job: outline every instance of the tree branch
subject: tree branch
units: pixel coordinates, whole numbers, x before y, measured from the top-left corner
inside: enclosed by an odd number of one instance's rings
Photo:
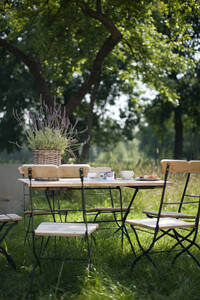
[[[0,47],[4,48],[17,58],[23,62],[29,69],[35,80],[36,85],[39,96],[42,96],[42,98],[48,106],[52,106],[54,100],[51,94],[44,78],[42,74],[40,63],[38,61],[34,60],[32,56],[29,56],[23,53],[20,49],[4,39],[0,39]]]
[[[82,2],[81,6],[82,10],[85,15],[90,17],[101,22],[105,26],[106,30],[110,33],[110,36],[106,38],[102,46],[98,52],[94,60],[93,64],[91,68],[89,77],[85,81],[80,88],[78,92],[77,92],[71,96],[67,105],[67,110],[70,115],[80,103],[92,85],[96,83],[101,73],[102,67],[105,59],[114,48],[118,44],[122,38],[122,34],[116,27],[112,21],[104,14],[100,11],[101,9],[101,0],[97,1],[97,10],[95,11],[90,9],[86,3]]]

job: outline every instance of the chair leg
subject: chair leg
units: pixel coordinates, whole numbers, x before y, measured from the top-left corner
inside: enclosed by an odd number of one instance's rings
[[[93,234],[91,234],[91,238],[94,243],[95,247],[97,247],[96,239],[95,238]]]
[[[29,291],[27,297],[28,295],[31,299],[33,295],[33,287],[35,275],[35,271],[38,265],[37,261],[35,261],[35,263],[33,267],[33,269],[30,276],[30,286]]]
[[[178,233],[178,232],[173,229],[169,229],[171,230],[164,231],[162,230],[163,233],[166,234],[171,237],[177,241],[171,248],[171,250],[175,249],[180,243],[181,240],[181,242],[185,241],[188,241],[189,243],[193,242],[188,238],[195,232],[193,231],[189,232],[187,236],[183,236]],[[200,250],[200,247],[195,243],[195,244]],[[169,232],[173,231],[173,234]],[[180,238],[182,239],[179,239]]]
[[[188,235],[184,236],[183,236],[175,230],[173,230],[173,234],[169,233],[169,231],[166,232],[166,234],[173,238],[175,238],[177,242],[174,244],[170,250],[171,251],[177,247],[179,245],[180,245],[182,249],[174,258],[172,262],[172,264],[174,264],[176,259],[182,254],[185,252],[186,252],[194,259],[198,266],[199,265],[200,267],[200,263],[197,259],[189,250],[192,246],[195,246],[200,250],[199,244],[195,243],[196,235],[197,234],[193,232],[195,231],[194,230],[188,233]],[[189,243],[190,243],[186,248],[183,244],[184,240],[185,241]],[[189,238],[193,233],[195,234],[193,240],[189,239]]]
[[[40,269],[40,274],[41,272],[41,267],[40,258],[41,254],[44,249],[43,248],[43,236],[42,239],[40,246],[39,253],[38,255],[35,247],[35,241],[33,236],[33,253],[35,258],[35,262],[33,268],[33,269],[30,276],[30,286],[28,295],[30,294],[32,298],[33,294],[33,287],[35,275],[35,272],[38,265]]]
[[[8,223],[4,222],[6,223],[2,223],[0,227],[0,231],[3,231],[2,236],[0,238],[0,245],[6,237],[9,232],[17,223],[18,222]],[[16,270],[16,266],[14,260],[12,258],[7,252],[4,247],[0,246],[0,253],[2,253],[6,258],[9,264]]]
[[[136,188],[134,192],[130,202],[127,209],[126,210],[126,211],[123,217],[123,214],[122,217],[122,222],[121,226],[116,230],[117,233],[120,229],[122,232],[122,250],[123,248],[123,236],[125,233],[126,235],[127,231],[126,229],[126,233],[124,232],[125,224],[126,219],[130,211],[130,209],[138,192],[138,188]],[[120,191],[120,197],[122,200],[121,189]]]
[[[200,262],[198,260],[189,250],[193,245],[197,246],[198,249],[200,247],[193,241],[183,237],[175,231],[174,230],[175,237],[177,241],[177,245],[178,243],[182,248],[182,249],[174,258],[172,262],[172,264],[174,264],[177,258],[181,256],[180,255],[184,253],[185,252],[187,252],[189,256],[191,256],[195,262],[196,262],[199,267],[200,267]],[[183,241],[185,241],[185,239],[187,242],[191,242],[190,243],[186,248],[183,244]],[[180,236],[182,239],[181,241],[179,238]]]
[[[28,219],[29,217],[28,223],[26,227],[25,232],[24,244],[25,246],[27,239],[28,241],[28,235],[30,232],[31,218],[29,215]]]
[[[181,256],[180,255],[184,253],[185,252],[187,252],[193,259],[197,264],[200,268],[200,263],[196,257],[189,251],[188,247],[186,248],[185,248],[180,252],[173,258],[172,264],[174,264],[177,258]]]
[[[159,274],[160,271],[158,267],[155,263],[151,257],[148,253],[150,251],[148,248],[148,250],[143,252],[141,255],[137,256],[135,260],[133,262],[131,266],[131,270],[133,270],[133,269],[136,264],[142,257],[146,256],[155,268]]]
[[[131,269],[133,269],[133,268],[138,261],[144,256],[146,256],[146,257],[152,264],[159,273],[159,269],[158,267],[154,261],[149,254],[149,253],[153,247],[157,239],[156,240],[156,235],[154,235],[153,240],[148,248],[148,249],[145,250],[141,243],[140,242],[139,237],[135,228],[133,227],[135,226],[131,226],[131,227],[134,232],[137,242],[139,246],[142,251],[142,254],[136,257],[132,264]]]
[[[133,253],[136,258],[136,254],[132,243],[130,237],[128,233],[128,231],[125,225],[124,227],[125,233],[124,234],[126,235],[130,245]],[[123,246],[122,244],[122,248],[123,250]]]
[[[119,187],[117,188],[119,192],[119,200],[120,206],[121,220],[123,220],[123,212],[122,208],[123,210],[122,199],[122,195],[121,188]],[[114,218],[114,220],[120,230],[121,227],[121,225],[118,221],[117,218],[117,214],[114,210],[112,213]],[[111,204],[112,208],[114,208],[114,204],[112,192],[111,188],[109,188],[110,196]],[[122,237],[122,244],[123,242],[123,235]]]
[[[37,253],[35,245],[35,240],[33,240],[33,252],[35,259],[35,270],[38,265],[40,269],[40,273],[41,271],[41,267],[40,258],[41,254],[44,249],[43,248],[43,243],[44,239],[42,236],[42,242],[41,240],[40,248],[38,254]]]
[[[14,269],[16,270],[16,266],[14,261],[13,260],[10,255],[8,255],[7,251],[2,247],[0,247],[0,253],[2,253],[6,258],[8,262],[13,268]]]
[[[89,270],[92,262],[91,255],[91,250],[89,238],[86,232],[85,237],[86,238],[84,238],[87,244],[88,259],[88,268]]]

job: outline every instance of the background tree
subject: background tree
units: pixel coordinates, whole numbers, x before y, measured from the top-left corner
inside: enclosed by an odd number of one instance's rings
[[[17,121],[13,116],[13,110],[18,108],[25,109],[34,105],[35,98],[33,82],[32,82],[30,74],[26,68],[13,56],[8,53],[6,53],[4,49],[0,49],[0,89],[1,93],[0,110],[1,114],[0,119],[0,151],[3,151],[5,148],[9,152],[13,151],[13,148],[17,148],[14,144],[10,143],[16,141],[16,137],[18,137],[18,143],[21,144],[23,143],[23,136],[21,133],[23,129]]]
[[[188,137],[191,141],[192,132],[195,133],[197,145],[198,143],[199,122],[196,117],[200,109],[200,104],[198,90],[199,92],[199,63],[194,54],[199,52],[199,44],[196,42],[199,41],[199,16],[189,16],[191,27],[184,33],[190,36],[190,39],[188,39],[184,51],[178,51],[178,49],[173,49],[178,53],[180,57],[191,57],[192,63],[184,73],[182,70],[171,72],[166,74],[166,80],[173,88],[176,92],[177,98],[174,102],[168,100],[161,92],[149,105],[148,103],[144,113],[148,123],[153,130],[155,135],[157,135],[159,141],[163,140],[164,141],[167,136],[171,141],[172,146],[173,144],[173,151],[171,154],[174,158],[179,159],[184,157],[193,158],[194,154],[199,157],[199,151],[194,151],[194,145],[192,142],[189,148],[187,141]],[[187,152],[184,146],[184,140],[187,144]],[[169,134],[173,136],[170,139]],[[165,142],[164,145],[166,147]]]

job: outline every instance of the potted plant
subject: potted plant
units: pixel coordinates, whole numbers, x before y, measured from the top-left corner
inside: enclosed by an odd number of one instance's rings
[[[28,119],[28,125],[25,131],[25,136],[26,134],[28,148],[33,151],[35,164],[52,164],[61,165],[61,157],[66,151],[71,155],[69,156],[75,157],[75,151],[77,151],[81,145],[78,140],[78,135],[84,131],[79,132],[76,128],[78,121],[78,119],[73,126],[66,114],[66,110],[62,108],[62,106],[54,102],[53,106],[49,108],[46,104],[41,101],[40,110],[29,111],[27,119]],[[16,117],[22,124],[21,120],[15,112]]]
[[[29,147],[29,149],[33,151],[34,155],[34,163],[39,164],[54,164],[58,165],[61,164],[61,156],[67,148],[69,146],[69,142],[67,138],[61,134],[60,130],[47,127],[42,128],[44,129],[40,129],[33,132],[31,129],[27,130],[26,134],[27,140]]]

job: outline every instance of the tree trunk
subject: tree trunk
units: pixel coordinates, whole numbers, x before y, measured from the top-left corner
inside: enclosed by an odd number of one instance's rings
[[[89,159],[89,155],[90,145],[92,137],[92,133],[93,117],[93,113],[94,105],[98,91],[100,83],[100,80],[98,80],[94,86],[92,90],[90,101],[89,109],[88,111],[87,126],[88,130],[87,131],[89,137],[90,137],[87,143],[85,145],[84,143],[83,149],[81,155],[81,161],[88,161]]]
[[[177,159],[182,159],[182,155],[183,141],[183,129],[182,114],[182,110],[180,105],[176,107],[174,111],[174,125],[175,133],[174,150],[174,158]]]

